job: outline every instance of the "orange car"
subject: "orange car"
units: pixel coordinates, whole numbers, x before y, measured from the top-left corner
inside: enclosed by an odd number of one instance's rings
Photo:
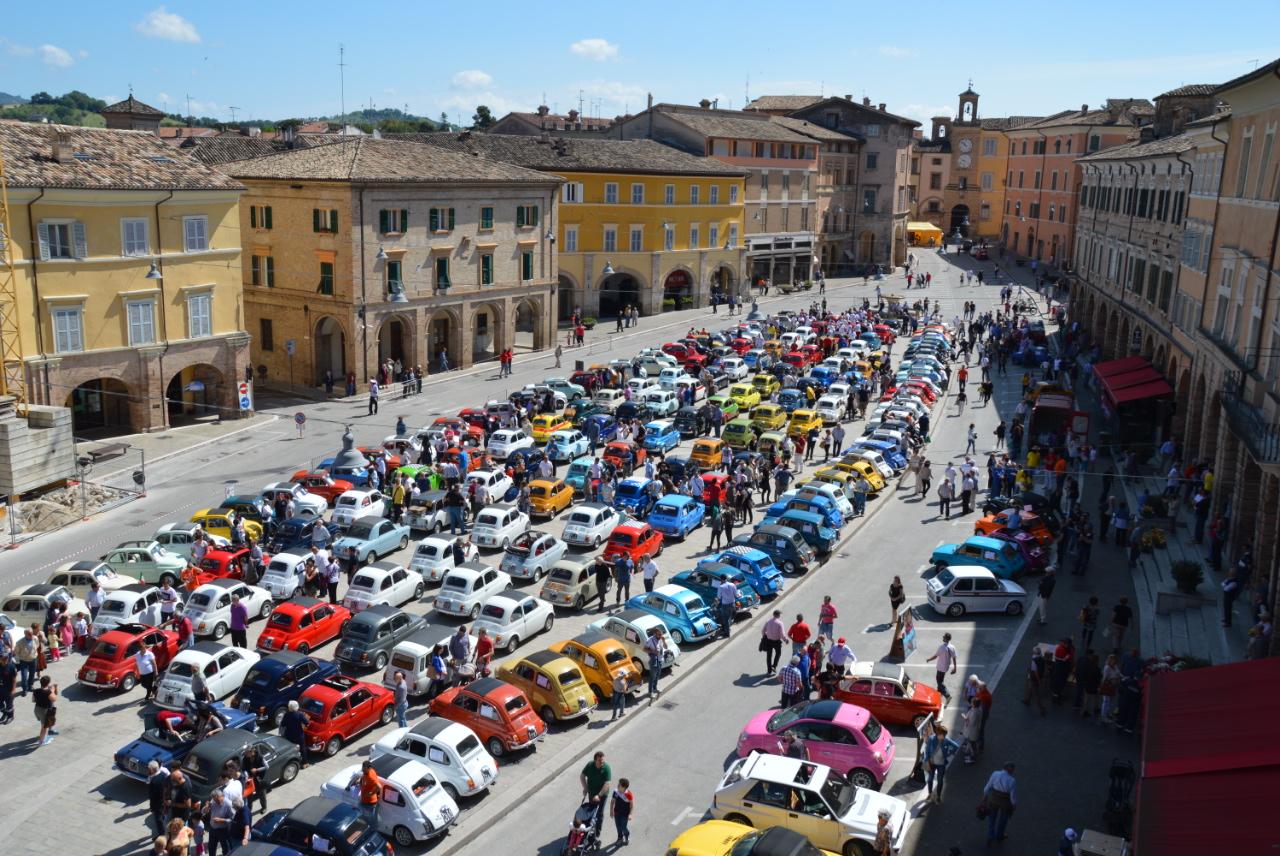
[[[482,677],[464,686],[447,689],[430,702],[430,714],[460,723],[472,729],[484,743],[490,754],[496,758],[514,751],[532,748],[545,736],[546,724],[532,708],[523,692],[507,683],[490,677]]]
[[[865,708],[881,723],[918,726],[931,713],[937,721],[942,712],[942,697],[937,689],[912,680],[901,665],[866,660],[855,663],[849,676],[841,679],[833,694],[835,700]]]
[[[1018,529],[1031,535],[1041,547],[1051,547],[1054,542],[1054,535],[1043,520],[1035,514],[1028,512],[1020,512],[1020,523]],[[989,535],[999,530],[1008,528],[1008,516],[1011,510],[1007,509],[992,515],[988,515],[976,521],[974,535]]]

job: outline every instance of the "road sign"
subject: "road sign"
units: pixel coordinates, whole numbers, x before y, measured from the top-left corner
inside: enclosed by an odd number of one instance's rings
[[[300,411],[294,415],[294,420],[297,425],[302,426],[306,421],[306,414]]]
[[[242,381],[237,384],[237,394],[240,411],[253,410],[253,396],[251,383]]]
[[[289,357],[296,355],[296,340],[290,339],[285,341],[285,349]]]

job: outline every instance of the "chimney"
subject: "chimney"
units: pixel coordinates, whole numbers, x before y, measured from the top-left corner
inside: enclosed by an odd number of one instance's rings
[[[578,121],[579,113],[576,109],[571,109],[567,115],[568,119],[571,123],[575,123]]]
[[[549,113],[549,107],[545,105],[539,105],[536,112],[539,117],[546,117]]]
[[[651,93],[647,94],[647,109],[652,109],[653,105],[653,97]]]
[[[1089,105],[1086,103],[1081,105],[1081,113],[1087,113],[1089,110]]]
[[[708,99],[704,99],[699,100],[699,107],[705,110],[711,108],[712,102]]]
[[[70,163],[74,158],[70,132],[55,128],[51,135],[51,159],[59,163]]]
[[[871,102],[870,97],[864,96],[862,100],[863,106],[871,106]]]
[[[881,113],[886,111],[886,103],[881,101],[878,105],[878,109]]]
[[[296,128],[293,124],[283,126],[280,130],[280,137],[287,146],[292,148],[295,141]]]
[[[852,101],[852,95],[850,94],[845,94],[843,98],[847,101]]]

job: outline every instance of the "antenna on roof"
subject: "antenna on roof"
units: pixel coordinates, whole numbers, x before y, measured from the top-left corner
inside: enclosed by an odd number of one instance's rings
[[[1247,61],[1253,64],[1254,71],[1255,70],[1256,70],[1260,61],[1259,59],[1253,59]]]
[[[340,56],[338,66],[340,70],[340,100],[341,118],[342,129],[341,133],[345,134],[345,127],[346,123],[345,114],[345,47],[340,42],[339,51]]]
[[[580,89],[578,95],[578,108],[579,116],[583,116],[583,111],[584,93],[582,89]]]
[[[744,106],[750,103],[749,88],[750,77],[749,72],[746,76],[746,79],[744,89]]]
[[[231,118],[231,123],[233,126],[236,122],[236,111],[241,108],[234,106],[228,106]]]
[[[191,111],[191,99],[189,93],[186,96],[187,112],[188,126],[191,126],[193,123],[193,117]]]

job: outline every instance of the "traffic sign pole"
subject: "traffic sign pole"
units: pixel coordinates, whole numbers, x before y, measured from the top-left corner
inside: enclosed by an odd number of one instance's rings
[[[306,414],[300,411],[295,414],[294,419],[298,434],[299,439],[303,438],[305,424],[306,422]]]

